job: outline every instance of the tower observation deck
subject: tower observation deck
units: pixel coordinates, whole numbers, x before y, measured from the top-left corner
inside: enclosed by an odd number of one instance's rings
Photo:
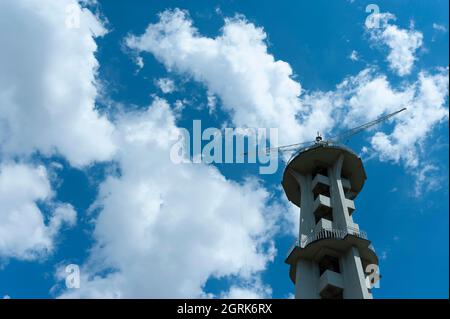
[[[372,299],[371,284],[366,276],[368,265],[378,265],[378,258],[365,232],[360,229],[353,219],[355,208],[354,200],[362,189],[366,179],[366,175],[362,161],[353,151],[346,147],[329,143],[318,142],[310,147],[301,149],[287,164],[283,176],[282,185],[288,199],[300,209],[299,237],[288,252],[286,263],[290,265],[290,277],[295,285],[295,297],[305,299],[333,298],[368,299]]]

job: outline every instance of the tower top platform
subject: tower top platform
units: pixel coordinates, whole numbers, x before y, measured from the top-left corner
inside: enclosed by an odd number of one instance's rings
[[[351,187],[351,192],[356,196],[362,189],[366,179],[366,175],[363,164],[360,157],[350,149],[345,146],[327,143],[318,143],[310,147],[302,149],[287,163],[283,176],[282,185],[288,199],[297,206],[301,207],[301,194],[299,184],[290,172],[292,170],[302,175],[312,174],[313,176],[333,165],[342,153],[344,157],[342,169],[342,178],[349,180]]]

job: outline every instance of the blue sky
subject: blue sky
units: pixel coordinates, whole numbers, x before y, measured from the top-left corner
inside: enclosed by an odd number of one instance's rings
[[[348,143],[363,159],[368,180],[356,201],[355,221],[366,231],[380,258],[381,287],[374,290],[374,298],[448,298],[448,50],[448,1],[440,1],[170,1],[88,1],[78,28],[70,29],[64,24],[68,9],[79,8],[78,2],[66,0],[56,6],[49,0],[26,5],[11,0],[0,5],[0,17],[17,17],[17,38],[1,30],[0,39],[10,46],[0,57],[0,202],[4,219],[12,221],[0,227],[0,295],[13,298],[98,297],[291,297],[294,290],[284,258],[294,239],[292,223],[296,216],[280,189],[283,161],[274,175],[260,175],[256,164],[185,164],[173,167],[167,159],[174,132],[180,127],[192,131],[192,120],[202,119],[202,127],[278,127],[281,145],[313,139],[318,129],[328,136],[407,105],[409,113],[352,138]],[[80,289],[64,288],[64,266],[72,263],[80,266],[82,276]],[[368,29],[365,25],[367,4],[376,3],[382,15],[380,28]],[[47,84],[39,94],[32,89],[41,78]],[[17,90],[28,93],[22,99],[14,95]],[[18,226],[13,216],[23,216]]]

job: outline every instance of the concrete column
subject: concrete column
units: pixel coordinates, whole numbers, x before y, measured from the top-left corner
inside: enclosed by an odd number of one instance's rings
[[[302,235],[307,236],[315,226],[315,219],[313,213],[314,198],[313,196],[311,184],[312,184],[312,178],[311,174],[306,175],[302,175],[297,172],[290,170],[290,172],[300,186],[301,202],[299,229],[299,237],[301,241]]]
[[[366,284],[365,275],[359,253],[358,249],[356,247],[352,247],[341,257],[342,267],[341,266],[344,279],[344,283],[345,287],[343,293],[344,295],[344,299],[372,299],[372,294],[368,290]]]
[[[319,270],[317,264],[312,261],[303,259],[299,259],[296,266],[296,274],[295,297],[297,299],[320,299],[320,296],[318,292],[318,288]]]
[[[348,229],[346,228],[353,225],[353,220],[348,211],[345,194],[342,183],[341,175],[342,167],[345,155],[341,154],[338,159],[332,167],[328,168],[328,173],[330,181],[330,192],[331,197],[330,201],[333,209],[333,220],[335,224],[337,229]]]

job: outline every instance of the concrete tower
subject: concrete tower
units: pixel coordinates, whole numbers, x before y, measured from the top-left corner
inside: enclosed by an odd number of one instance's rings
[[[366,276],[367,265],[378,266],[378,259],[372,246],[366,235],[353,220],[355,209],[354,200],[363,187],[366,177],[361,159],[352,151],[345,147],[323,143],[319,137],[315,145],[302,150],[288,163],[284,172],[282,184],[287,197],[294,204],[300,208],[300,223],[298,239],[288,253],[286,263],[290,265],[290,278],[295,284],[295,297],[303,299],[335,298],[354,299],[368,299],[372,298],[369,280]]]

